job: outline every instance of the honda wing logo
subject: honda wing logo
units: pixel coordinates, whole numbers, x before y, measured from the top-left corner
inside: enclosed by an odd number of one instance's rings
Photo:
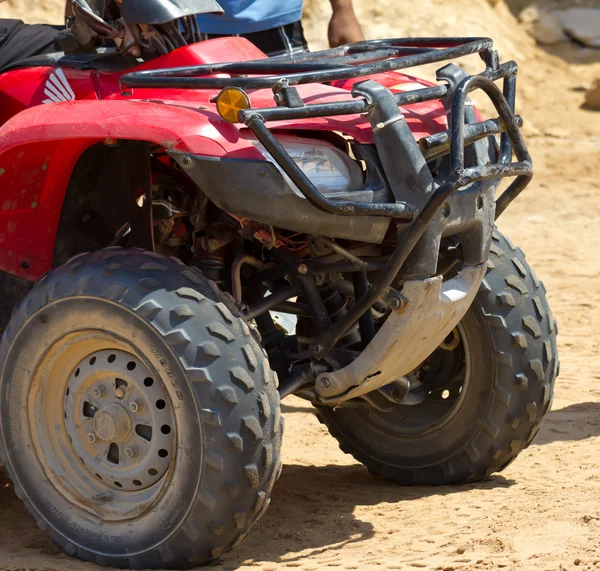
[[[49,77],[44,86],[44,92],[47,97],[43,102],[45,104],[52,103],[56,103],[75,100],[76,97],[62,69],[58,67]]]

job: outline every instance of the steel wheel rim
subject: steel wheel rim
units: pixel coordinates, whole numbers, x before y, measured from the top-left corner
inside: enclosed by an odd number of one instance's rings
[[[460,343],[454,349],[461,349],[464,354],[464,369],[460,383],[448,383],[454,385],[450,393],[450,387],[446,388],[442,387],[430,392],[425,401],[417,405],[411,406],[398,405],[391,413],[382,413],[373,408],[369,408],[367,413],[372,423],[389,434],[394,436],[410,438],[421,437],[441,429],[457,415],[464,402],[470,384],[472,367],[469,342],[463,324],[459,323],[455,330],[460,337]],[[425,408],[432,405],[432,394],[438,401],[433,403],[439,410],[439,414],[429,420],[417,421],[411,424],[408,419],[423,419]],[[449,393],[447,397],[443,394],[447,391]],[[447,405],[443,406],[443,401],[447,401]]]
[[[48,479],[67,501],[104,520],[119,521],[135,518],[152,509],[161,498],[168,484],[176,457],[176,423],[173,406],[163,378],[151,368],[130,343],[114,334],[98,331],[80,331],[63,337],[52,344],[35,368],[28,398],[29,426],[39,461]],[[119,460],[115,463],[115,445]]]

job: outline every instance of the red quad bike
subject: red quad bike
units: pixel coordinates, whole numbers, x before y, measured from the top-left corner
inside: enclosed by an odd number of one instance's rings
[[[124,0],[112,18],[100,18],[84,0],[75,0],[75,19],[93,35],[113,38],[117,49],[89,48],[28,59],[0,74],[0,260],[4,330],[1,346],[1,456],[17,493],[36,522],[69,554],[104,565],[135,568],[179,568],[210,562],[240,543],[267,508],[281,468],[282,419],[279,399],[293,394],[309,401],[340,447],[374,472],[401,484],[451,484],[476,481],[503,469],[532,441],[551,402],[558,365],[555,323],[542,285],[518,248],[495,228],[495,220],[532,179],[532,165],[514,113],[516,64],[499,62],[491,40],[482,38],[372,40],[320,52],[270,59],[242,38],[201,40],[193,14],[219,9],[209,0]],[[473,90],[485,92],[499,116],[484,121],[468,97]],[[436,85],[404,74],[405,68],[440,62]],[[481,74],[470,75],[447,60],[478,53],[483,62]],[[513,177],[511,185],[496,199],[500,180]]]

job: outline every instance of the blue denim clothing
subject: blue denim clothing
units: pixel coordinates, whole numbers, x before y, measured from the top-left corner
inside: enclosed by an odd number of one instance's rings
[[[201,32],[209,34],[223,34],[232,35],[253,33],[283,26],[301,20],[303,0],[217,0],[225,12],[222,16],[209,14],[198,15],[197,20]]]

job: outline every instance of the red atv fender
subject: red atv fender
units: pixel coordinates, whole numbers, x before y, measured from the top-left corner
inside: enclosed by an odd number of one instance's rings
[[[7,122],[0,130],[0,172],[2,187],[0,218],[0,269],[34,281],[51,267],[56,234],[65,194],[72,173],[82,153],[91,146],[98,143],[112,144],[117,140],[132,140],[153,143],[167,149],[209,156],[222,156],[242,148],[248,158],[260,159],[261,155],[241,137],[238,130],[213,112],[147,102],[116,100],[89,100],[37,106],[23,111]]]

